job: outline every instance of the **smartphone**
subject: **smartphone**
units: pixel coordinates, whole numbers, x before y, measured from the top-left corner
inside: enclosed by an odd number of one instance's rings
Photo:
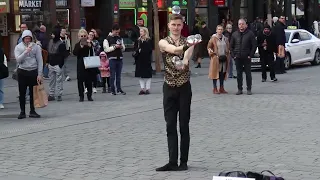
[[[81,38],[80,41],[80,45],[87,45],[88,43],[87,42],[87,38]]]

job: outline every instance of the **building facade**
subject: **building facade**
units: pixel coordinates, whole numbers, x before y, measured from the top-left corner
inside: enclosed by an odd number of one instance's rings
[[[0,0],[0,31],[2,31],[0,39],[2,43],[1,44],[8,59],[14,59],[14,49],[18,38],[21,32],[20,29],[20,24],[23,23],[27,24],[29,29],[33,31],[38,28],[43,24],[47,27],[47,31],[51,31],[52,27],[58,24],[63,27],[67,28],[70,33],[72,39],[76,39],[74,34],[80,29],[80,10],[79,1],[75,0]]]

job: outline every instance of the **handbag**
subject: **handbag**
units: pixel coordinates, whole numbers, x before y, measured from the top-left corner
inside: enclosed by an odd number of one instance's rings
[[[83,58],[85,69],[95,68],[99,68],[101,66],[100,57],[98,56],[90,56],[90,50],[89,51],[89,56],[87,57],[85,57]]]
[[[9,75],[9,70],[7,66],[7,59],[5,55],[4,56],[4,63],[0,64],[0,79],[3,79],[8,77]]]
[[[139,54],[140,44],[140,40],[138,43],[138,46],[136,50],[132,53],[132,57],[135,58],[137,58],[138,57],[140,53]]]
[[[38,84],[38,85],[33,87],[33,91],[34,105],[37,108],[42,108],[47,106],[48,104],[48,96],[44,88],[44,85],[42,84]]]
[[[221,55],[223,56],[219,56],[219,62],[222,63],[226,62],[227,60],[227,56],[225,55]]]
[[[272,174],[272,172],[268,170],[263,170],[265,171],[260,172],[262,173],[250,172],[251,171],[247,172],[247,177],[250,178],[255,178],[255,180],[284,180],[284,178],[275,176],[273,172]],[[269,176],[262,174],[266,172],[272,175],[273,176]]]

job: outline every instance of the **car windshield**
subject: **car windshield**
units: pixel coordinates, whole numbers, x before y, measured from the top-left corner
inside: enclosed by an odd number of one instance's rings
[[[288,43],[290,36],[291,32],[285,32],[286,39],[286,43]]]

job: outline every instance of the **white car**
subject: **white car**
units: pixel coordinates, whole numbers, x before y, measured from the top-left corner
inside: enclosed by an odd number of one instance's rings
[[[285,30],[286,40],[285,48],[286,52],[285,63],[285,69],[289,69],[292,65],[305,63],[310,61],[312,65],[319,65],[320,63],[320,39],[316,37],[312,34],[305,30],[301,29],[296,29],[294,30]],[[252,67],[261,66],[260,59],[258,52],[257,50],[255,55],[252,59]]]

